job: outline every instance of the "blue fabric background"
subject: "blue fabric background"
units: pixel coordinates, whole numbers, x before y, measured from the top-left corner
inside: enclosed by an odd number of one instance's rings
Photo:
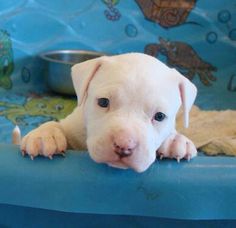
[[[73,0],[69,1],[57,0],[52,1],[40,0],[14,0],[0,2],[0,125],[6,129],[0,136],[0,142],[10,142],[9,135],[15,123],[7,117],[6,113],[18,112],[9,107],[9,103],[25,105],[33,97],[44,97],[47,90],[45,84],[42,65],[37,57],[42,51],[56,49],[83,49],[100,51],[115,54],[134,51],[151,53],[170,66],[174,66],[185,75],[192,78],[199,90],[196,104],[205,109],[221,109],[236,108],[236,17],[236,3],[232,0],[188,0],[180,0],[176,1],[170,0],[128,0],[124,1],[118,0],[93,0],[81,1]],[[40,114],[32,116],[26,111],[24,121],[17,121],[24,134],[39,124],[51,119]],[[205,84],[200,80],[200,76],[206,80]],[[216,81],[207,79],[212,76]],[[164,43],[170,45],[165,47]],[[5,110],[4,114],[1,110]]]

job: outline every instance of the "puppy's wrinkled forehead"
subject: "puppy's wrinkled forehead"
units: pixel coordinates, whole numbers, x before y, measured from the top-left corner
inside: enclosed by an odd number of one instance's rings
[[[167,66],[160,62],[157,62],[153,57],[143,56],[146,58],[140,58],[140,56],[135,55],[131,57],[129,56],[126,58],[120,58],[120,56],[104,61],[96,73],[96,77],[92,80],[90,88],[90,93],[97,93],[97,96],[117,96],[119,99],[119,96],[126,96],[126,101],[130,100],[130,101],[138,99],[140,103],[146,102],[147,104],[150,103],[157,105],[164,102],[168,104],[168,100],[176,99],[176,95],[178,91],[175,80],[171,74],[170,70]]]
[[[150,56],[144,55],[139,55],[135,54],[135,55],[130,54],[125,56],[120,55],[104,60],[102,64],[96,74],[96,78],[95,79],[97,84],[103,83],[114,82],[119,82],[128,81],[132,82],[133,80],[138,81],[146,82],[154,80],[154,81],[158,81],[158,79],[166,80],[162,76],[170,77],[170,69],[165,64],[156,61],[156,59]]]

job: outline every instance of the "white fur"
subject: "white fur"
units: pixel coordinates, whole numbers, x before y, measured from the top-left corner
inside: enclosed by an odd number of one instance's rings
[[[90,155],[93,160],[99,163],[106,163],[111,166],[122,168],[131,168],[139,172],[145,171],[156,159],[156,152],[158,151],[161,157],[172,157],[178,160],[182,158],[190,158],[196,155],[196,150],[192,142],[188,139],[175,131],[175,121],[176,115],[182,103],[183,104],[184,114],[184,124],[188,126],[188,114],[196,96],[196,88],[192,83],[175,70],[171,69],[156,59],[147,55],[138,53],[132,53],[109,57],[103,57],[88,61],[80,64],[76,64],[72,69],[72,77],[74,85],[78,98],[78,107],[68,116],[59,122],[49,122],[41,126],[24,137],[21,147],[23,152],[29,154],[31,157],[40,154],[50,157],[54,154],[64,151],[68,148],[77,149],[88,149]],[[108,98],[110,102],[109,107],[105,108],[98,106],[97,101],[98,98]],[[118,144],[120,148],[124,148],[125,153],[132,152],[130,156],[122,157],[116,153],[118,149],[114,146]],[[162,112],[167,116],[163,121],[159,122],[153,119],[156,112]]]

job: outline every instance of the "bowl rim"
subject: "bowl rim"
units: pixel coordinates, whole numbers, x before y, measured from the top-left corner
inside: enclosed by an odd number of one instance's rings
[[[54,50],[43,52],[40,54],[39,55],[40,58],[47,61],[57,63],[68,64],[73,65],[77,64],[74,62],[59,60],[48,57],[48,55],[57,54],[70,54],[68,53],[77,54],[84,54],[95,55],[102,56],[106,56],[110,55],[104,52],[101,52],[85,50],[67,49],[62,49],[58,50]]]

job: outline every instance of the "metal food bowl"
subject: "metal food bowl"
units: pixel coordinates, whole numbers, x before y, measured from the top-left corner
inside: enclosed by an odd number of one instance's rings
[[[42,53],[40,56],[44,63],[44,67],[46,76],[46,78],[49,88],[55,92],[63,94],[71,95],[75,95],[75,93],[71,77],[71,68],[74,64],[79,63],[102,56],[107,55],[104,53],[96,52],[92,51],[74,50],[55,50],[57,51],[53,51]]]

